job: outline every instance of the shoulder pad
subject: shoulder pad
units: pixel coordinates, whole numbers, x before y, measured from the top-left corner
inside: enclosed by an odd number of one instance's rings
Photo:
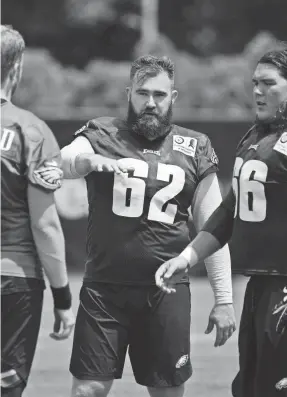
[[[38,142],[44,139],[46,135],[48,128],[45,122],[36,116],[36,115],[29,111],[21,108],[13,104],[13,113],[15,117],[17,123],[20,127],[23,133],[29,140],[34,142]]]

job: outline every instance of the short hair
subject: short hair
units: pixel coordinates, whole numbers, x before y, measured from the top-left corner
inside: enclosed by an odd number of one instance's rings
[[[136,59],[132,64],[130,72],[130,79],[132,82],[135,78],[139,83],[143,83],[148,78],[157,76],[160,72],[166,72],[169,78],[174,85],[174,65],[173,61],[169,58],[165,56],[161,57],[157,57],[152,55],[145,55]]]
[[[21,59],[25,49],[25,44],[24,40],[22,36],[18,31],[14,30],[12,26],[5,25],[1,25],[1,84],[8,78],[9,73],[12,69]]]
[[[258,62],[258,64],[269,64],[275,66],[278,70],[280,72],[281,76],[287,80],[287,45],[286,43],[285,48],[281,49],[273,50],[266,53],[262,56]]]

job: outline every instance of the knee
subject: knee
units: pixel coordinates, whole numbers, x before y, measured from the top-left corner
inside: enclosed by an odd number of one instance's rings
[[[4,397],[21,397],[26,386],[26,384],[22,383],[15,386],[9,387],[1,387],[1,396]]]
[[[108,394],[111,388],[112,384],[113,381],[99,381],[85,380],[81,380],[74,378],[73,381],[72,392],[72,396],[70,397],[106,397]]]
[[[148,387],[148,391],[151,397],[184,397],[185,385],[183,384],[179,386],[169,387],[159,387],[161,388]]]

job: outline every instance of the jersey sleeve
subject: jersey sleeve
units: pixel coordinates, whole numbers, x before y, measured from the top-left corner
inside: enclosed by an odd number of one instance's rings
[[[48,191],[53,191],[60,187],[60,175],[62,174],[61,167],[61,158],[60,149],[56,140],[52,132],[44,122],[40,122],[37,124],[30,125],[24,129],[24,160],[26,167],[26,175],[29,183]],[[48,182],[43,179],[40,171],[52,167],[59,170],[59,181],[54,179],[53,183]]]
[[[198,154],[198,175],[199,181],[203,179],[206,176],[211,173],[217,172],[219,168],[218,165],[219,161],[214,149],[212,146],[211,142],[207,136],[203,136],[205,138],[199,141]]]

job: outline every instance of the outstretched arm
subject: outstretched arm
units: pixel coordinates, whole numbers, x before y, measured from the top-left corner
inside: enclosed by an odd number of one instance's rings
[[[175,284],[179,281],[188,270],[189,266],[193,266],[199,261],[205,259],[206,266],[210,283],[213,289],[215,298],[215,305],[210,314],[206,333],[210,333],[215,325],[217,330],[216,335],[215,346],[220,346],[225,343],[235,330],[235,319],[234,310],[232,304],[232,287],[230,257],[228,248],[226,244],[231,235],[233,220],[233,212],[229,210],[227,203],[232,204],[229,197],[226,202],[220,204],[221,197],[216,174],[210,174],[201,182],[197,190],[193,206],[194,221],[197,229],[200,229],[211,213],[212,214],[203,229],[191,243],[186,248],[180,255],[161,265],[156,274],[156,284],[164,291],[168,293],[176,292]]]
[[[200,261],[204,260],[223,247],[229,240],[232,234],[234,205],[234,197],[232,189],[222,203],[219,203],[220,198],[218,191],[217,180],[211,177],[206,177],[201,183],[200,192],[194,202],[203,203],[199,205],[198,214],[193,211],[195,215],[195,221],[200,229],[200,225],[212,210],[214,208],[216,208],[194,240],[188,245],[178,257],[163,264],[156,273],[156,282],[158,286],[167,292],[175,292],[173,285],[180,280],[185,271],[186,273],[189,267],[192,267]],[[225,250],[219,255],[223,255],[223,262],[225,267],[229,257],[228,248],[225,247]],[[207,264],[207,269],[212,266],[213,260]]]
[[[121,161],[105,157],[94,153],[94,151],[88,139],[83,136],[78,136],[73,142],[61,149],[62,165],[65,179],[75,179],[84,177],[93,171],[102,172],[107,172],[124,173],[134,169],[133,168],[129,168],[123,165]]]

